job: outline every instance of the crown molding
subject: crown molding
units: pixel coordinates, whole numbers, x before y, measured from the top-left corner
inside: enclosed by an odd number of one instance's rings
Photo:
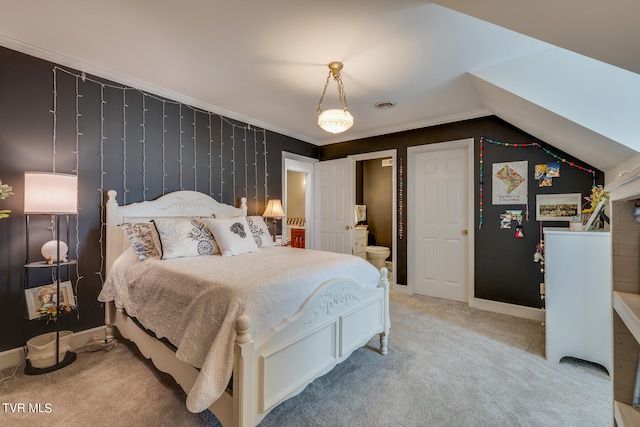
[[[44,60],[88,74],[156,95],[200,109],[254,126],[306,142],[317,146],[319,141],[304,135],[298,134],[289,130],[245,116],[182,94],[149,83],[145,81],[133,78],[79,59],[24,42],[0,33],[0,45],[7,48]]]
[[[398,126],[394,126],[369,132],[361,132],[356,134],[342,135],[335,137],[325,139],[318,141],[318,145],[322,146],[337,143],[350,141],[378,136],[429,127],[466,120],[489,116],[495,114],[484,108],[462,113],[456,114],[415,122],[403,124]]]

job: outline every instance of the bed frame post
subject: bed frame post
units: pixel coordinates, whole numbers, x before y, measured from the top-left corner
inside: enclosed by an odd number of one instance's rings
[[[109,269],[119,254],[119,248],[114,246],[113,238],[119,230],[111,230],[117,222],[116,219],[118,204],[116,199],[117,193],[114,189],[107,192],[108,198],[106,205],[106,216],[105,220],[107,229],[105,231],[107,236],[105,244],[105,249],[106,255],[104,269],[105,267],[106,274],[109,274]],[[115,321],[115,306],[113,302],[109,302],[105,304],[105,313],[106,339],[109,340],[115,338],[115,329],[114,325]]]
[[[380,279],[379,287],[382,287],[384,291],[384,303],[383,301],[384,319],[383,332],[380,333],[380,353],[383,355],[387,355],[388,351],[388,339],[390,326],[389,309],[389,291],[390,285],[388,279],[388,270],[385,266],[380,269],[381,276]]]
[[[105,321],[106,331],[105,340],[109,341],[115,338],[115,313],[116,309],[113,301],[105,303]]]
[[[248,208],[246,202],[247,202],[247,198],[246,197],[242,197],[241,200],[241,204],[240,208],[242,211],[243,216],[247,217]]]
[[[108,237],[105,244],[106,255],[105,264],[105,270],[108,275],[113,263],[123,250],[122,244],[122,240],[123,233],[118,230],[118,226],[117,213],[118,203],[116,199],[118,193],[114,190],[108,190],[108,199],[106,205],[106,234]]]
[[[254,358],[254,351],[255,343],[250,333],[251,325],[251,320],[247,315],[241,315],[236,322],[236,331],[237,333],[235,341],[233,378],[233,419],[232,424],[234,427],[251,426],[257,424],[253,418],[256,402],[252,402],[252,397],[258,384],[255,381],[255,376],[251,362]]]

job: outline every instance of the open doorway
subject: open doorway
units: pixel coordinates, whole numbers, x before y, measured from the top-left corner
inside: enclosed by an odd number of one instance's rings
[[[368,225],[365,232],[356,224],[356,255],[358,246],[359,233],[365,235],[366,245],[372,254],[366,256],[367,248],[365,248],[365,257],[375,257],[385,258],[385,266],[389,269],[391,285],[396,284],[397,247],[397,156],[395,149],[349,156],[355,161],[356,186],[355,190],[357,210],[362,216],[355,222]],[[377,253],[385,249],[389,248],[388,257],[384,256],[380,257]]]
[[[283,240],[294,247],[307,248],[313,248],[313,203],[313,164],[319,160],[287,152],[282,152],[282,163],[283,167],[282,178],[283,209],[285,213],[282,224]]]

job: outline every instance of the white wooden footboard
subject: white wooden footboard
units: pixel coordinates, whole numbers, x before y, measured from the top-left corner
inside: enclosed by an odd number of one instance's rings
[[[250,328],[250,320],[243,316],[239,321],[235,355],[234,390],[242,390],[242,396],[234,396],[238,408],[242,408],[238,425],[256,425],[276,406],[285,400],[298,394],[315,379],[323,375],[345,359],[355,350],[363,346],[376,334],[380,334],[380,350],[382,354],[387,354],[387,340],[389,331],[388,300],[389,284],[387,278],[387,268],[382,268],[380,287],[373,289],[364,289],[353,282],[342,279],[334,279],[324,284],[312,294],[298,312],[273,329],[257,342],[253,341],[246,331]]]
[[[233,377],[233,392],[228,390],[209,408],[225,427],[236,426],[255,426],[278,404],[298,394],[315,379],[325,374],[376,335],[380,334],[380,353],[386,355],[389,330],[389,284],[387,278],[387,268],[382,268],[379,287],[371,289],[364,289],[354,282],[343,279],[334,279],[322,285],[308,298],[298,312],[267,333],[258,341],[253,340],[249,333],[251,320],[245,315],[238,320]],[[110,336],[114,325],[122,336],[134,342],[146,358],[150,359],[158,369],[171,375],[187,394],[198,376],[198,370],[186,363],[178,360],[171,349],[145,332],[121,310],[109,303],[106,312],[106,322]]]

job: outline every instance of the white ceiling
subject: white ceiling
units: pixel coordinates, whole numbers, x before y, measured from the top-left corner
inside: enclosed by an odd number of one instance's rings
[[[17,1],[0,0],[0,45],[162,95],[318,145],[349,140],[493,114],[605,171],[640,151],[640,50],[636,47],[640,36],[640,2],[629,0],[601,0],[515,2],[511,0],[464,1],[366,0],[303,2],[292,0],[253,1],[185,0],[178,1],[136,0],[27,0]],[[316,107],[328,72],[327,64],[335,59],[344,62],[343,79],[349,107],[356,120],[352,129],[335,137],[317,127]],[[322,108],[330,108],[338,101],[335,85],[331,83]],[[394,109],[376,110],[373,103],[388,100],[398,102]]]

